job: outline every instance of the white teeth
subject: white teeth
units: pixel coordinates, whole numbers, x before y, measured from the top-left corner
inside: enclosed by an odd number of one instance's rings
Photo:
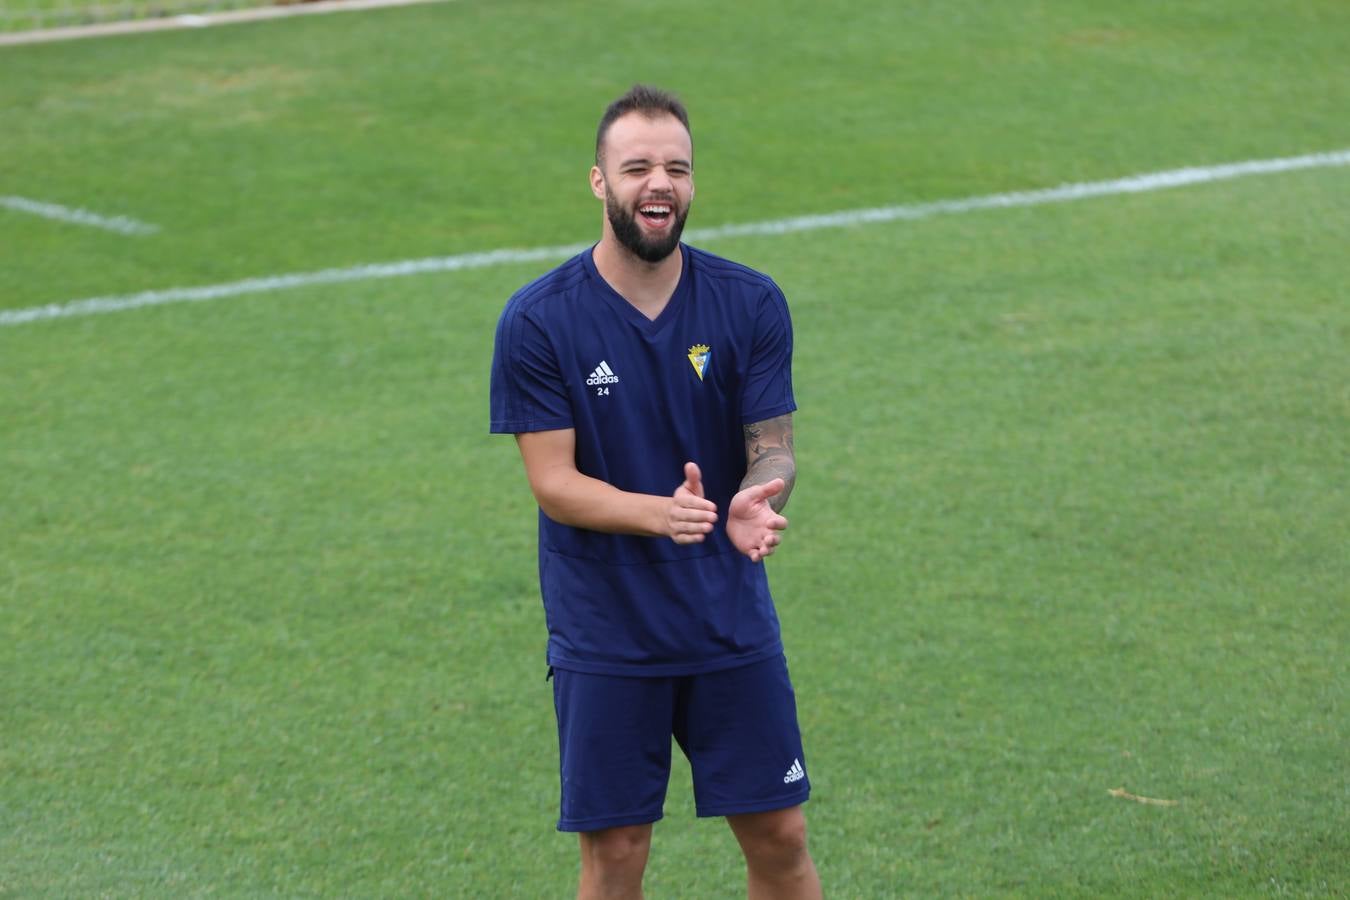
[[[645,205],[639,208],[642,213],[648,213],[667,214],[671,211],[669,206],[661,205]]]

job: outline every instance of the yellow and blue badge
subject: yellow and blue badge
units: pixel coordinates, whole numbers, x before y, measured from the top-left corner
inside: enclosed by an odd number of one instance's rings
[[[691,347],[689,351],[688,358],[701,381],[704,379],[705,372],[710,360],[711,351],[708,345],[698,344]]]

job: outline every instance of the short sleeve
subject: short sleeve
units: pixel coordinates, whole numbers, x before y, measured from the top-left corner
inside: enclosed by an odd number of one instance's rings
[[[495,340],[490,389],[490,432],[512,434],[568,428],[573,426],[572,410],[558,363],[556,350],[541,325],[521,301],[513,299],[506,307],[498,323]]]
[[[791,366],[793,343],[792,326],[785,297],[771,281],[765,295],[759,303],[755,318],[755,331],[750,362],[741,397],[742,423],[748,424],[792,412],[796,407],[792,389]]]

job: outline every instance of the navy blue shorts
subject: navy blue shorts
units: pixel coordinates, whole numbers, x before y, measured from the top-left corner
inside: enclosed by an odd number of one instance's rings
[[[787,808],[804,802],[810,793],[792,689],[784,656],[728,670],[678,677],[632,677],[588,674],[558,669],[554,671],[554,697],[558,723],[562,788],[559,830],[583,832],[660,820],[670,773],[672,735],[691,763],[697,816],[722,816]]]

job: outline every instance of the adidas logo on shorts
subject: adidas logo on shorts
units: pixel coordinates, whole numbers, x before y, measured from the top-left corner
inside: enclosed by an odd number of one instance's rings
[[[796,782],[804,778],[806,774],[801,764],[799,759],[794,759],[793,763],[783,778],[785,784]]]

